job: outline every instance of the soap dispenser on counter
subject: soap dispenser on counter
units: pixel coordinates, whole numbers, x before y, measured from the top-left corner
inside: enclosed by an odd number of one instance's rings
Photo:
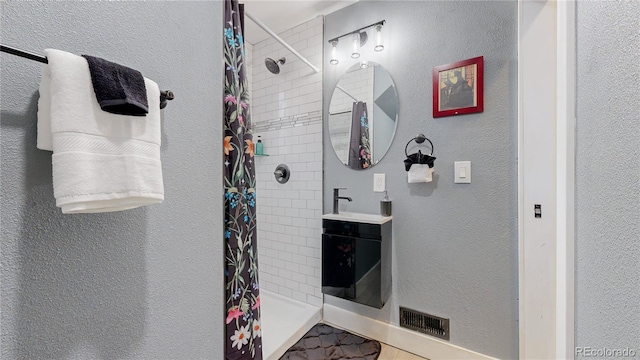
[[[380,215],[383,216],[391,216],[392,214],[392,205],[391,201],[388,196],[387,191],[384,191],[384,195],[383,200],[380,201]]]

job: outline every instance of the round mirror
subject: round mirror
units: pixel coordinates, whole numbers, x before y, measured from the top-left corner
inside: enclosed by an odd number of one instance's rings
[[[396,90],[392,79],[388,72],[380,65],[372,62],[361,62],[350,68],[340,79],[333,92],[330,104],[328,123],[331,142],[337,156],[344,164],[353,169],[367,169],[378,163],[388,151],[394,136],[397,124],[398,110],[398,99]]]

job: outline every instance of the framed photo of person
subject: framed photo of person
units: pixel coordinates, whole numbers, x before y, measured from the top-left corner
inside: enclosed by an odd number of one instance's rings
[[[484,66],[483,56],[478,57],[438,66],[433,68],[433,118],[440,117],[481,112],[483,111],[483,76]]]

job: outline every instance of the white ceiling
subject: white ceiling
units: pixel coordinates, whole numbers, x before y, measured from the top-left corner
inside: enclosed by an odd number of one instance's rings
[[[325,15],[347,6],[359,0],[292,0],[284,1],[262,0],[246,0],[240,2],[245,4],[245,12],[249,13],[263,23],[270,29],[277,34],[301,24],[314,18],[320,15]],[[251,44],[255,44],[266,39],[270,36],[258,26],[249,18],[245,16],[245,40]]]

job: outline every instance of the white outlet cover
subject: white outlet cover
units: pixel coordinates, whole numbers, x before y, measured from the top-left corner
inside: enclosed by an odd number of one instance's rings
[[[374,174],[374,186],[373,191],[376,192],[384,192],[386,189],[385,179],[385,175],[384,173],[382,174]]]

